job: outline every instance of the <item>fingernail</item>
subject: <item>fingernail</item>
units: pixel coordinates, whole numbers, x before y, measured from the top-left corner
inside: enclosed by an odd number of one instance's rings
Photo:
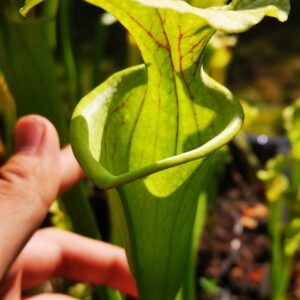
[[[15,147],[16,151],[35,149],[39,147],[41,143],[44,132],[44,124],[37,119],[38,118],[30,117],[24,117],[24,118],[20,120],[17,124],[16,128],[15,141]]]

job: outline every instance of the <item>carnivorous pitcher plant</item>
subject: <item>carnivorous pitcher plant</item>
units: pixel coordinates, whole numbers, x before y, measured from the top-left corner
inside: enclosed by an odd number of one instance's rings
[[[289,9],[289,0],[234,0],[228,5],[198,8],[179,0],[87,0],[92,4],[106,10],[117,18],[129,31],[135,39],[143,57],[144,64],[124,70],[115,74],[82,99],[73,115],[71,127],[71,141],[75,155],[86,173],[100,188],[106,189],[116,214],[119,227],[131,269],[136,279],[140,300],[174,300],[183,282],[186,264],[192,238],[192,234],[199,196],[206,183],[206,173],[210,167],[211,153],[229,142],[242,126],[243,114],[239,101],[224,87],[209,77],[203,69],[203,53],[208,42],[217,30],[229,33],[238,33],[248,29],[262,20],[267,15],[285,22]]]

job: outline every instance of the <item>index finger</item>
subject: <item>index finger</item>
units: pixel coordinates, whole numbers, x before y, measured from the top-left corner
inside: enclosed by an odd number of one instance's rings
[[[88,282],[92,284],[109,286],[132,296],[137,296],[137,292],[135,282],[130,272],[124,250],[118,247],[102,242],[97,241],[71,233],[52,228],[39,230],[26,246],[21,254],[22,274],[23,272],[22,283],[23,289],[29,289],[37,285],[54,276],[57,276],[72,280]]]
[[[68,189],[85,176],[75,157],[73,153],[72,149],[70,145],[68,145],[62,149],[60,154],[61,168],[61,172],[60,176],[61,178],[60,183],[59,194],[63,193],[64,191]]]

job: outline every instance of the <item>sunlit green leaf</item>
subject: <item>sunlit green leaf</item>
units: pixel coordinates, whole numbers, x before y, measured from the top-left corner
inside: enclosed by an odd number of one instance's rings
[[[287,131],[287,134],[291,144],[292,148],[293,157],[296,159],[300,159],[300,106],[300,99],[294,103],[286,108],[284,111],[284,115],[285,127]]]
[[[300,241],[300,218],[296,218],[289,223],[286,229],[285,246],[284,251],[286,255],[290,256],[294,255],[297,250],[299,249]]]
[[[279,155],[274,158],[269,160],[267,163],[266,169],[258,171],[257,175],[259,179],[265,181],[266,195],[267,199],[272,202],[274,201],[278,201],[283,199],[283,195],[287,193],[290,183],[288,177],[284,173],[288,162],[290,158],[288,155]]]
[[[16,119],[16,107],[15,102],[11,94],[4,78],[0,72],[0,113],[2,114],[3,120],[3,126],[2,130],[3,130],[1,134],[4,141],[5,150],[5,154],[7,158],[8,157],[13,153],[13,147],[14,131]]]
[[[266,167],[264,170],[260,170],[257,174],[260,180],[267,181],[274,179],[277,175],[284,173],[284,171],[290,158],[288,155],[279,155],[274,158],[269,160],[267,163]]]
[[[300,179],[299,175],[300,169],[300,100],[298,99],[291,105],[286,108],[283,113],[284,117],[284,122],[287,133],[288,138],[291,146],[291,156],[292,160],[291,167],[291,189],[294,195],[295,199],[300,200],[300,192],[299,188],[300,184]]]
[[[266,183],[266,196],[267,200],[273,202],[282,200],[284,195],[288,190],[289,186],[289,182],[288,177],[283,174],[280,174],[276,176],[271,180]]]
[[[39,4],[45,0],[26,0],[24,5],[25,6],[20,9],[20,13],[25,17],[27,14],[31,9]],[[47,0],[50,1],[52,0]]]
[[[185,2],[187,2],[193,6],[204,8],[210,7],[213,6],[220,6],[226,4],[227,0],[188,0]]]

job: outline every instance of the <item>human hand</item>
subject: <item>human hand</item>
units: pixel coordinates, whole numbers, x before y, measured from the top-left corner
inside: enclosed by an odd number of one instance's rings
[[[21,300],[21,291],[35,286],[52,276],[60,276],[76,280],[85,281],[95,284],[104,284],[121,290],[132,295],[136,295],[136,287],[130,274],[123,249],[114,246],[94,241],[71,233],[63,232],[53,229],[44,229],[39,231],[31,238],[47,213],[49,207],[58,194],[72,185],[83,176],[82,172],[69,147],[60,151],[57,133],[52,124],[41,116],[26,116],[17,123],[15,143],[16,153],[0,170],[0,300]],[[64,295],[39,295],[28,299],[40,300],[45,299],[63,300],[72,298]],[[27,242],[28,243],[19,256],[19,253]]]
[[[4,283],[7,287],[0,300],[70,300],[75,298],[60,294],[43,294],[25,297],[21,297],[21,291],[30,289],[37,286],[53,276],[84,282],[88,282],[95,285],[103,285],[118,289],[127,294],[136,296],[136,291],[135,284],[130,273],[124,252],[121,248],[101,242],[99,242],[71,233],[52,228],[46,228],[36,232],[22,252],[8,274]]]

